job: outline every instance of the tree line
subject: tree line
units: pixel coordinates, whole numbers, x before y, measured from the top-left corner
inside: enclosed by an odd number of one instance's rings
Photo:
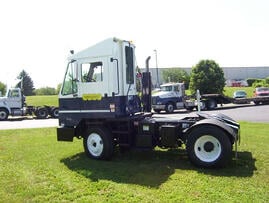
[[[224,73],[222,69],[214,60],[202,60],[192,68],[190,75],[184,70],[177,68],[171,68],[163,71],[163,80],[166,82],[184,82],[186,89],[190,89],[191,93],[194,94],[198,88],[201,94],[205,94],[214,93],[222,94],[224,90],[225,84],[225,80]],[[49,87],[44,87],[36,89],[35,88],[32,80],[28,73],[23,69],[17,77],[20,81],[15,86],[21,88],[25,96],[38,95],[54,95],[58,94],[60,90],[61,84],[58,84],[57,88]],[[258,87],[265,86],[269,87],[269,77],[263,79],[257,79],[253,78],[247,79],[248,85],[254,87]],[[6,85],[0,81],[0,91],[3,96],[6,92]]]
[[[224,73],[222,69],[214,60],[202,60],[192,68],[190,75],[184,70],[177,68],[171,68],[163,71],[163,78],[165,82],[184,82],[186,89],[189,89],[193,95],[198,88],[201,94],[207,94],[214,93],[223,94],[224,89],[225,85],[225,80]],[[248,86],[255,88],[258,87],[269,87],[269,77],[264,79],[252,78],[247,79]]]
[[[22,91],[25,96],[40,95],[54,95],[58,94],[60,90],[61,84],[57,84],[59,85],[55,88],[51,87],[43,87],[36,89],[34,88],[34,84],[32,79],[29,75],[25,70],[22,70],[17,77],[17,79],[20,81],[14,86],[17,88],[21,88]],[[0,80],[0,91],[2,95],[5,95],[7,90],[7,89],[6,85],[2,82]]]
[[[205,94],[214,93],[222,94],[224,90],[225,84],[224,72],[214,60],[201,60],[199,63],[192,67],[192,69],[190,75],[184,70],[178,68],[174,68],[168,69],[163,71],[163,78],[165,82],[184,82],[185,84],[185,88],[190,90],[192,94],[195,94],[197,89],[199,89],[201,94]]]

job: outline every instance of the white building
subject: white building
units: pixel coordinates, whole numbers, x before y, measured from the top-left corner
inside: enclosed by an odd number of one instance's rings
[[[227,81],[238,80],[245,80],[249,78],[258,78],[263,79],[269,77],[269,66],[265,66],[261,67],[222,67],[224,74],[225,78]],[[150,71],[152,75],[152,82],[154,86],[157,82],[157,73],[156,68],[150,68]],[[164,83],[162,71],[166,70],[170,68],[158,68],[159,78],[159,80],[160,84]],[[191,68],[178,68],[185,70],[189,75],[191,71]]]

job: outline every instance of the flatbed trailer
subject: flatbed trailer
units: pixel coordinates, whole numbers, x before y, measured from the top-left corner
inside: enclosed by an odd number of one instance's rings
[[[269,96],[264,96],[248,98],[233,98],[220,94],[202,94],[201,96],[201,100],[204,104],[204,108],[209,110],[214,109],[216,108],[218,104],[222,105],[224,104],[228,104],[232,103],[237,104],[248,104],[252,102],[256,105],[269,103]]]

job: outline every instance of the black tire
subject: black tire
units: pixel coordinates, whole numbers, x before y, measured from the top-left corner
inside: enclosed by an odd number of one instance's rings
[[[256,105],[259,105],[261,103],[258,101],[254,101],[255,106]]]
[[[112,136],[110,132],[106,127],[101,126],[99,127],[90,128],[84,137],[83,143],[84,149],[85,152],[88,157],[95,159],[104,160],[108,160],[112,157],[114,149],[113,143]]]
[[[39,119],[43,119],[47,118],[48,114],[48,110],[44,107],[39,107],[41,108],[38,108],[35,112],[36,117]]]
[[[166,113],[173,113],[173,112],[175,108],[173,103],[170,102],[166,104],[165,109]]]
[[[211,110],[216,108],[217,107],[217,103],[214,99],[210,99],[207,101],[207,105],[206,105],[208,110]]]
[[[51,110],[51,114],[50,112],[51,117],[56,118],[60,117],[59,116],[59,108],[57,107],[53,107]]]
[[[195,165],[199,167],[212,168],[217,168],[224,167],[231,158],[232,154],[232,145],[230,140],[224,131],[216,127],[212,126],[202,126],[195,129],[189,134],[186,147],[190,161]]]
[[[7,119],[9,115],[9,112],[5,109],[0,109],[0,121],[8,120]]]
[[[185,109],[187,109],[189,111],[193,111],[194,107],[185,107]]]
[[[153,111],[159,114],[161,111],[162,110],[157,109],[153,109]]]

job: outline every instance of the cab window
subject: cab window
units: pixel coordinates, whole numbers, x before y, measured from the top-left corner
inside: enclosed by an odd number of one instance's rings
[[[127,84],[134,84],[134,71],[133,54],[133,48],[128,46],[125,47],[125,51],[126,67],[126,80]]]
[[[81,66],[81,81],[84,82],[102,82],[103,80],[103,63],[99,61],[100,62],[83,63]]]
[[[18,97],[19,97],[19,90],[15,89],[14,90],[10,90],[8,94],[8,97],[13,97],[11,98]]]

